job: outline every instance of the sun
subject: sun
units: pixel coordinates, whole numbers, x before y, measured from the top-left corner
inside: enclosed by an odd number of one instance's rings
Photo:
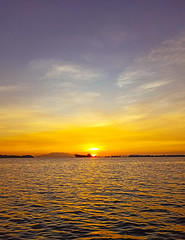
[[[96,157],[97,157],[97,151],[100,149],[96,147],[92,147],[87,150],[89,150],[91,155],[93,158]]]

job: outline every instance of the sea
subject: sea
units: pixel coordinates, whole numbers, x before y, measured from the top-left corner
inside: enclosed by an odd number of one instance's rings
[[[47,240],[58,239],[82,239],[86,240],[95,239],[115,239],[142,240],[146,239],[155,240],[161,239],[172,240],[185,239],[185,158],[181,157],[145,157],[134,158],[128,157],[117,158],[68,158],[42,159],[36,158],[24,159],[20,158],[10,159],[0,159],[0,239],[22,240],[29,239]]]

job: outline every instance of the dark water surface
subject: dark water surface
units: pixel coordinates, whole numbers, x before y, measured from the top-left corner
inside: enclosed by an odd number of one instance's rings
[[[184,177],[185,163],[185,158],[128,158],[100,159],[95,159],[0,159],[0,239],[49,239],[143,239],[185,239],[185,181]]]

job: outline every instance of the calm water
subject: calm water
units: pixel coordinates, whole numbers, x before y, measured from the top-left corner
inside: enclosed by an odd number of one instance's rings
[[[184,177],[185,163],[185,158],[123,158],[105,159],[100,159],[4,159],[0,159],[0,232],[0,239],[49,239],[147,239],[185,239],[185,181]]]

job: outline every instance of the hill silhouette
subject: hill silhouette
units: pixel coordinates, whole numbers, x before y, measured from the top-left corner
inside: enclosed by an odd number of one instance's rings
[[[34,158],[34,156],[30,155],[0,155],[0,158]]]
[[[59,152],[51,152],[53,153],[45,154],[39,156],[37,157],[45,158],[49,158],[47,157],[52,158],[74,158],[74,155],[69,153]]]

